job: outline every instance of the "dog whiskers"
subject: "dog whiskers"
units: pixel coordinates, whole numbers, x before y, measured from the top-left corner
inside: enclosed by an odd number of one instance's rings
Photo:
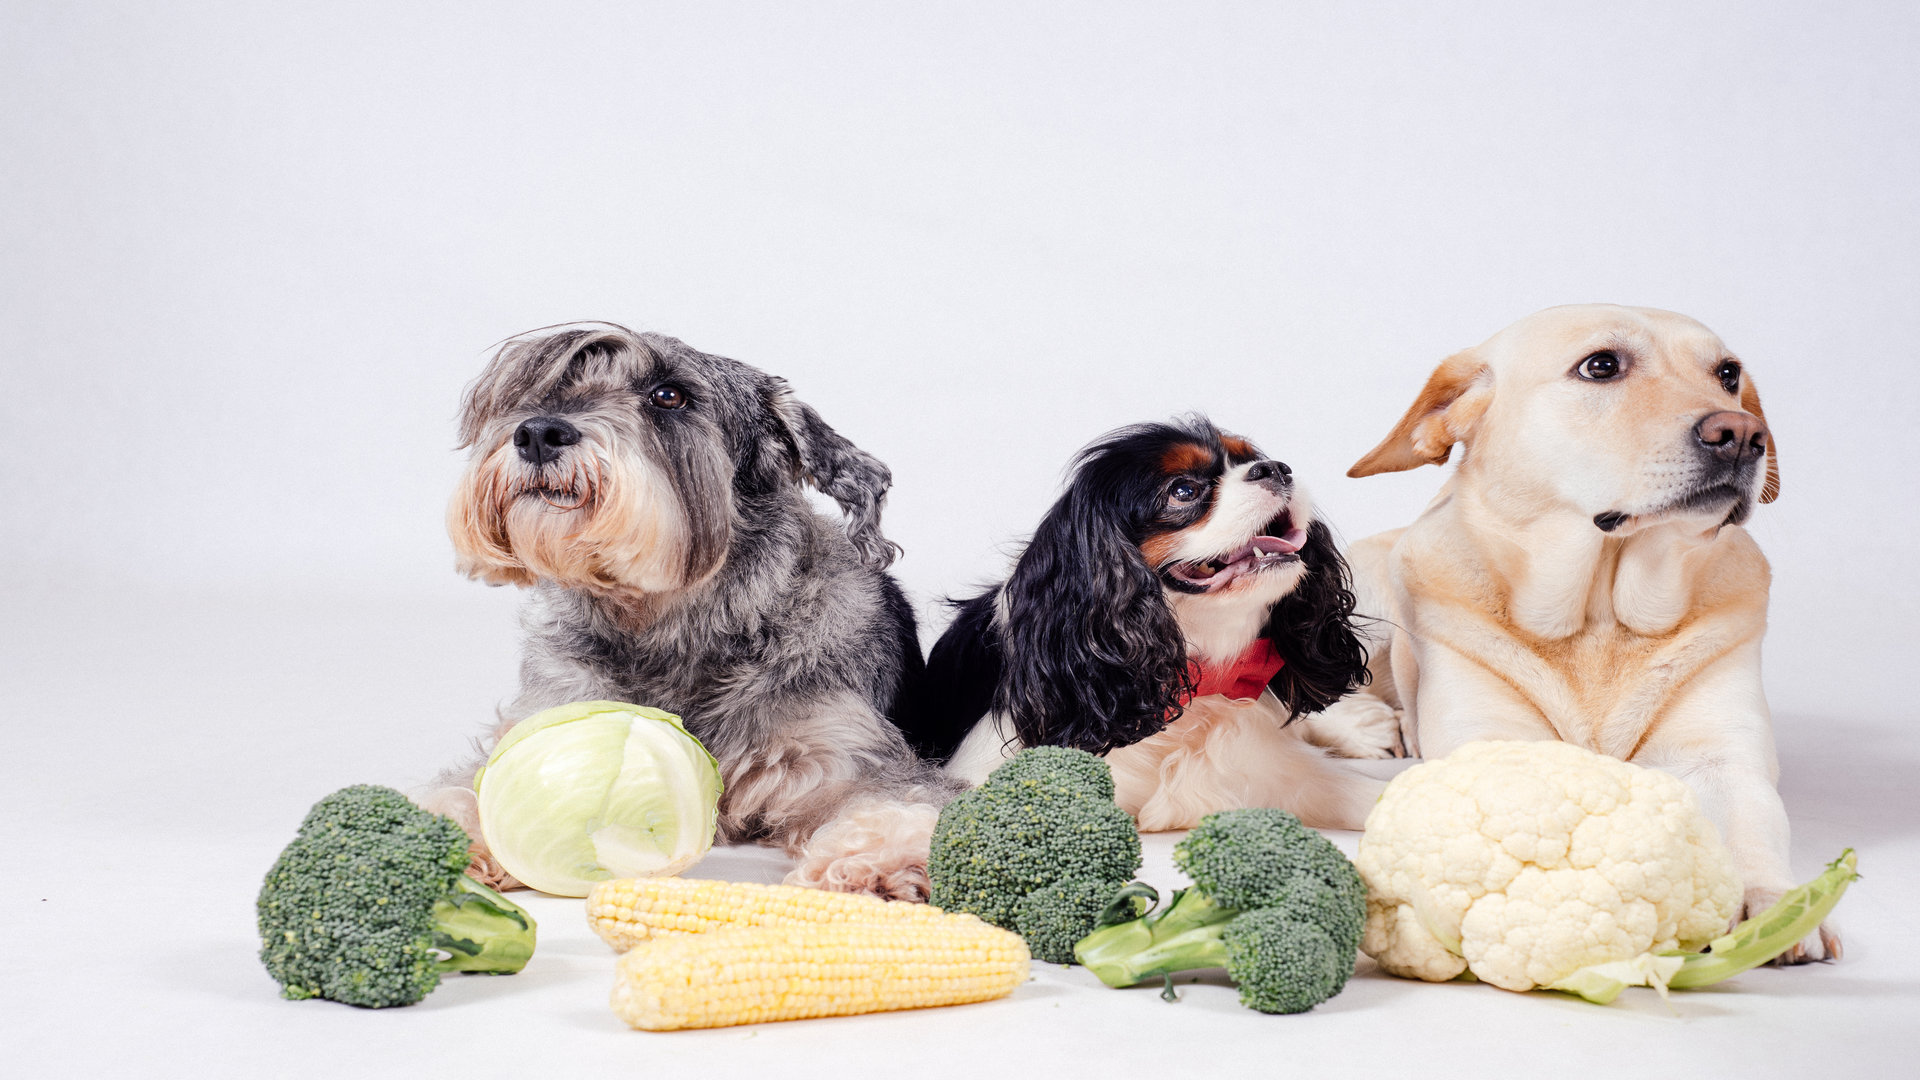
[[[589,457],[582,461],[570,461],[564,476],[553,482],[544,479],[545,470],[537,470],[532,473],[506,468],[493,469],[488,494],[494,505],[504,510],[515,498],[531,493],[556,511],[569,512],[586,509],[598,501],[602,487],[601,462],[596,458]],[[569,496],[573,501],[560,501],[556,496]]]

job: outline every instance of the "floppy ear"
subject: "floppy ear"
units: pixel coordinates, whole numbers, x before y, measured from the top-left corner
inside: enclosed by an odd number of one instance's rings
[[[1179,715],[1179,703],[1193,688],[1182,635],[1155,575],[1113,516],[1096,509],[1076,485],[1048,512],[999,595],[1002,676],[994,698],[995,708],[1009,716],[1023,744],[1069,746],[1098,754],[1145,739]]]
[[[1289,710],[1290,718],[1323,709],[1369,681],[1366,650],[1353,625],[1356,601],[1351,589],[1349,570],[1325,524],[1315,521],[1310,527],[1300,554],[1308,569],[1300,583],[1272,608],[1265,633],[1286,662],[1268,685]]]
[[[1428,464],[1444,464],[1449,458],[1452,445],[1467,438],[1491,402],[1492,388],[1490,373],[1471,350],[1465,350],[1445,359],[1428,379],[1420,394],[1387,437],[1348,471],[1348,476],[1357,478],[1384,472],[1404,471]]]
[[[1775,437],[1769,424],[1767,435],[1766,464],[1766,474],[1759,502],[1770,503],[1777,499],[1781,485],[1777,458]],[[1743,377],[1740,399],[1742,409],[1766,421],[1757,389],[1750,376]]]
[[[881,511],[891,482],[891,471],[877,458],[862,450],[831,428],[813,408],[795,398],[784,380],[773,378],[770,407],[785,437],[791,444],[800,477],[835,500],[847,517],[847,533],[863,562],[879,570],[888,567],[901,552],[899,546],[885,539],[880,530]]]

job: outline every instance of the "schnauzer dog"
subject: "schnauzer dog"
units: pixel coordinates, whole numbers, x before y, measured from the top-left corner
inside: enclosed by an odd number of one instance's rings
[[[720,805],[720,840],[780,845],[799,857],[788,883],[905,899],[925,899],[928,840],[939,807],[964,785],[914,753],[913,690],[924,669],[911,606],[885,569],[899,552],[878,527],[890,471],[833,430],[779,378],[662,335],[596,323],[539,330],[502,346],[466,395],[459,433],[472,458],[449,507],[449,527],[464,573],[491,583],[528,586],[520,693],[490,734],[494,741],[521,718],[554,705],[586,699],[625,700],[676,712],[720,762],[725,788]],[[474,762],[449,772],[423,801],[478,831],[471,787]],[[846,513],[845,527],[810,508],[803,481],[832,497]],[[476,839],[475,870],[497,882],[506,876]]]

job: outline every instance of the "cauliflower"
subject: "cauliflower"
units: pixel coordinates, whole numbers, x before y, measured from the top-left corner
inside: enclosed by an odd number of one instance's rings
[[[1370,892],[1362,949],[1391,974],[1442,982],[1469,970],[1479,980],[1514,991],[1554,987],[1592,965],[1634,961],[1653,952],[1696,951],[1723,934],[1740,907],[1741,883],[1713,825],[1700,813],[1691,790],[1678,779],[1558,741],[1469,743],[1446,758],[1415,766],[1394,779],[1368,818],[1355,863]]]

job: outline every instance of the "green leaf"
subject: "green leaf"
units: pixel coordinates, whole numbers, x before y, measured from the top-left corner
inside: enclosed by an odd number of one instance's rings
[[[1830,914],[1851,883],[1859,878],[1856,853],[1850,847],[1834,860],[1820,876],[1785,893],[1778,902],[1760,914],[1744,921],[1730,933],[1714,940],[1705,953],[1686,955],[1682,967],[1669,984],[1678,990],[1713,984],[1775,959],[1815,930]]]

